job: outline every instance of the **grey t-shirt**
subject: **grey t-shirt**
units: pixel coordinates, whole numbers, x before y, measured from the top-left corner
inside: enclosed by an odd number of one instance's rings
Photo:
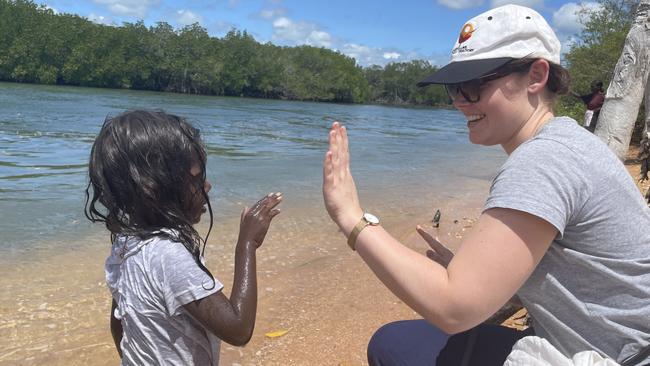
[[[122,321],[123,333],[121,347],[123,354],[122,365],[218,365],[220,340],[200,325],[182,306],[222,290],[223,286],[216,278],[214,283],[206,273],[200,269],[189,251],[181,244],[162,237],[154,237],[144,241],[137,238],[120,236],[113,244],[110,256],[106,260],[105,268],[107,284],[117,305],[114,316]]]
[[[485,209],[499,207],[523,211],[544,219],[558,230],[557,236],[537,267],[519,291],[519,296],[533,318],[533,326],[537,335],[545,338],[566,355],[570,356],[582,350],[596,350],[618,361],[634,353],[650,342],[650,210],[623,165],[599,138],[588,132],[571,119],[559,117],[549,121],[535,137],[519,146],[508,158],[493,181]]]

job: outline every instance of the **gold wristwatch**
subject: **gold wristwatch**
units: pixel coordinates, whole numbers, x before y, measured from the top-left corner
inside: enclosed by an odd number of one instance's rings
[[[355,226],[351,232],[348,238],[348,244],[350,248],[354,251],[356,242],[358,236],[365,227],[369,225],[374,226],[379,225],[379,219],[375,215],[368,213],[364,213],[360,220]]]

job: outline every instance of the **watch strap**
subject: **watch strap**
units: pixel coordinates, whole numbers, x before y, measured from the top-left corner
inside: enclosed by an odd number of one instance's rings
[[[348,246],[354,251],[355,251],[355,247],[356,241],[358,236],[364,228],[371,224],[363,217],[362,217],[352,230],[349,235],[348,238]]]

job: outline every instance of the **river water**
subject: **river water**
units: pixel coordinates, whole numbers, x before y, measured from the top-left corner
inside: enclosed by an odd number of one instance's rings
[[[382,200],[385,206],[408,206],[435,192],[455,192],[471,181],[490,180],[505,157],[500,149],[474,146],[469,143],[463,115],[454,110],[333,104],[186,95],[150,92],[0,83],[0,252],[5,258],[43,249],[63,249],[76,238],[104,231],[103,226],[89,224],[83,215],[84,191],[87,181],[87,162],[91,145],[105,118],[128,109],[161,109],[184,117],[200,128],[209,152],[207,174],[214,187],[210,193],[217,221],[223,215],[232,215],[232,207],[252,202],[269,191],[283,191],[286,205],[297,207],[322,207],[320,188],[323,153],[327,146],[327,129],[337,119],[348,127],[351,143],[352,169],[363,200]]]
[[[490,182],[506,155],[498,148],[470,145],[463,116],[455,110],[422,109],[195,96],[150,92],[0,83],[0,310],[0,365],[113,365],[119,363],[107,324],[111,299],[104,281],[103,262],[110,249],[108,234],[102,225],[88,223],[83,214],[89,150],[105,118],[135,108],[160,109],[185,117],[200,128],[208,150],[207,175],[213,186],[210,196],[216,221],[206,249],[207,266],[228,288],[233,271],[233,248],[238,236],[239,214],[242,208],[271,191],[283,191],[282,214],[275,218],[263,246],[258,251],[259,307],[255,334],[246,349],[222,345],[221,364],[315,364],[313,360],[321,354],[335,364],[364,364],[366,342],[378,324],[414,315],[412,311],[395,299],[348,248],[343,237],[325,213],[321,192],[322,159],[327,147],[327,130],[336,119],[347,125],[351,142],[352,169],[364,208],[382,218],[382,225],[403,243],[423,253],[426,245],[414,233],[415,224],[427,225],[450,246],[458,245],[477,217]],[[278,340],[268,340],[263,333],[280,329],[291,329],[290,333]],[[432,229],[429,221],[437,208],[443,211],[440,229]],[[205,234],[207,225],[203,219],[198,231]]]

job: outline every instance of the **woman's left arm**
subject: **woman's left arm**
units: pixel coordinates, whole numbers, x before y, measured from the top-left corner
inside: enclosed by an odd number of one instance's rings
[[[512,297],[534,270],[558,231],[546,221],[525,212],[509,209],[494,208],[485,211],[480,217],[477,225],[464,240],[458,252],[446,268],[399,243],[380,226],[367,226],[359,235],[356,242],[356,250],[381,281],[398,297],[426,319],[448,333],[458,333],[479,324],[490,316]],[[330,134],[330,148],[325,157],[323,189],[325,203],[329,214],[347,237],[361,217],[362,210],[359,204],[355,186],[349,168],[349,156],[346,130],[335,123]]]
[[[404,302],[426,319],[448,333],[453,334],[472,328],[488,318],[512,297],[530,275],[550,245],[556,233],[556,229],[546,222],[532,215],[515,210],[495,208],[486,211],[479,219],[477,225],[462,242],[459,250],[446,268],[401,244],[379,226],[369,226],[359,235],[356,246],[358,253],[383,283]]]

